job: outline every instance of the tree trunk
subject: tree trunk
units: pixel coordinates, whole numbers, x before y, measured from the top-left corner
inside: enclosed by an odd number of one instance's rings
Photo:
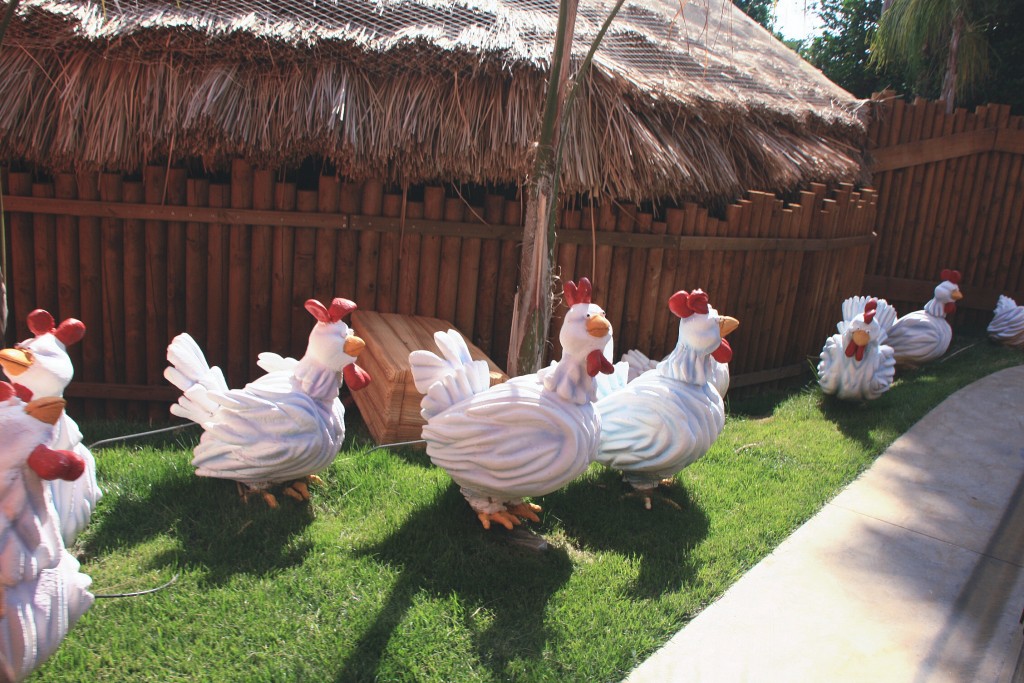
[[[533,176],[528,190],[520,270],[520,285],[515,298],[512,329],[507,364],[509,377],[536,372],[542,365],[552,312],[551,273],[552,256],[555,246],[551,216],[557,201],[558,176],[561,170],[556,152],[561,111],[564,99],[578,0],[561,0],[558,27]]]
[[[947,65],[942,84],[942,91],[940,99],[944,100],[946,104],[946,113],[950,114],[954,111],[958,76],[958,62],[959,44],[965,25],[965,20],[962,11],[956,10],[953,18]]]

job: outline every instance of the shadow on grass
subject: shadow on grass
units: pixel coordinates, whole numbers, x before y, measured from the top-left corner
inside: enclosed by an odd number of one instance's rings
[[[354,551],[357,556],[369,557],[401,573],[372,623],[355,644],[335,677],[337,681],[374,680],[379,677],[383,652],[418,595],[425,592],[437,600],[456,595],[461,604],[484,608],[494,617],[483,630],[474,624],[471,613],[464,616],[466,629],[474,634],[474,644],[481,662],[492,670],[497,678],[505,678],[507,662],[518,658],[535,659],[541,657],[545,644],[551,637],[543,623],[548,601],[571,576],[572,564],[564,549],[554,548],[537,553],[522,549],[507,542],[508,537],[502,529],[483,530],[454,483],[448,487],[433,503],[415,512],[402,527],[382,542]]]
[[[309,550],[310,542],[300,539],[313,518],[310,506],[279,496],[280,507],[276,510],[269,509],[260,499],[252,498],[247,505],[239,499],[234,482],[193,476],[190,467],[149,487],[140,495],[131,491],[111,491],[102,500],[81,548],[87,557],[125,550],[161,536],[170,536],[178,541],[176,549],[157,554],[151,561],[153,568],[170,567],[202,570],[206,583],[220,585],[236,574],[260,575],[302,563]]]
[[[635,496],[630,486],[622,482],[620,473],[602,468],[596,475],[579,479],[564,489],[548,496],[543,501],[550,510],[558,513],[561,525],[570,542],[583,550],[607,551],[641,559],[639,574],[632,588],[633,597],[644,599],[655,598],[693,583],[698,569],[691,561],[691,550],[709,534],[708,516],[691,498],[687,490],[678,481],[669,487],[661,487],[653,499],[652,510],[645,510],[641,498]]]

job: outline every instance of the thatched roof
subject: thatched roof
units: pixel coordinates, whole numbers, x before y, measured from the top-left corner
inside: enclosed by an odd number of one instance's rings
[[[24,0],[0,51],[0,153],[54,170],[93,168],[132,171],[146,163],[200,157],[214,167],[235,156],[274,169],[311,156],[320,156],[350,177],[405,181],[520,182],[530,171],[531,145],[536,139],[557,14],[558,0],[170,0]],[[788,190],[807,182],[859,179],[864,126],[857,118],[858,102],[725,0],[645,0],[626,4],[597,52],[591,77],[569,124],[564,189],[604,193],[635,200],[665,197],[705,200],[733,197],[747,189]],[[612,3],[601,0],[580,0],[573,56],[580,63]]]

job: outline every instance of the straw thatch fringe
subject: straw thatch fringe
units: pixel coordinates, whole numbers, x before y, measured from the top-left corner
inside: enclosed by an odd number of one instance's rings
[[[515,13],[516,28],[506,30],[500,23],[477,36],[468,28],[455,36],[405,30],[390,43],[350,22],[333,31],[249,14],[228,21],[184,3],[131,2],[137,13],[128,17],[106,16],[90,2],[34,2],[13,28],[0,55],[0,156],[25,161],[51,172],[93,170],[135,171],[149,164],[200,158],[209,170],[223,169],[236,157],[260,167],[288,168],[309,157],[320,157],[354,180],[376,178],[395,183],[457,180],[474,183],[521,183],[529,173],[531,148],[537,137],[546,75],[543,51],[513,38],[547,30],[543,13],[523,12],[512,3],[483,3]],[[792,86],[770,88],[687,35],[680,39],[686,50],[668,53],[628,22],[660,23],[634,6],[623,28],[609,35],[566,128],[562,190],[569,193],[588,192],[639,201],[657,198],[719,202],[740,196],[747,188],[787,192],[809,182],[863,182],[863,124],[824,85],[804,75],[783,53],[772,65]],[[742,44],[764,38],[744,23],[725,53],[742,59],[766,47]],[[364,3],[348,2],[323,9],[351,14]],[[430,4],[407,0],[402,6],[428,13]],[[587,6],[581,8],[583,25],[601,14]]]

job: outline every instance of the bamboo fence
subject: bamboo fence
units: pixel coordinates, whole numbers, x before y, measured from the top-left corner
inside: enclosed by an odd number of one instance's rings
[[[972,112],[960,108],[946,115],[944,103],[918,99],[909,104],[888,92],[876,95],[874,120],[869,135],[873,164],[873,184],[879,195],[877,226],[878,239],[871,248],[864,286],[866,292],[887,298],[901,313],[920,308],[930,298],[943,268],[961,270],[965,297],[952,321],[987,324],[1000,293],[1024,302],[1024,119],[1011,114],[1007,105],[985,105]]]
[[[183,169],[152,166],[134,178],[111,173],[66,175],[35,182],[28,173],[7,173],[4,203],[9,225],[11,322],[8,343],[29,337],[25,315],[35,307],[50,310],[58,321],[75,316],[88,326],[83,342],[70,348],[77,375],[66,394],[85,399],[84,416],[162,419],[178,392],[163,379],[167,343],[185,330],[202,346],[210,363],[221,366],[233,387],[257,377],[256,356],[263,351],[300,356],[313,322],[302,306],[307,298],[351,297],[364,310],[433,316],[449,320],[503,368],[508,349],[523,210],[520,199],[489,193],[474,207],[455,190],[429,186],[410,193],[372,181],[355,185],[333,176],[321,176],[316,189],[304,189],[237,160],[227,181],[189,177]],[[666,302],[677,289],[704,288],[715,308],[742,321],[732,338],[736,387],[801,373],[835,324],[843,297],[859,293],[874,225],[875,193],[843,186],[832,192],[817,184],[789,206],[767,193],[752,192],[717,219],[693,203],[655,215],[647,208],[607,201],[566,205],[556,256],[561,279],[592,278],[595,301],[606,308],[616,334],[616,353],[635,347],[657,359],[672,349],[678,332]],[[558,355],[559,308],[552,333],[551,354]]]

